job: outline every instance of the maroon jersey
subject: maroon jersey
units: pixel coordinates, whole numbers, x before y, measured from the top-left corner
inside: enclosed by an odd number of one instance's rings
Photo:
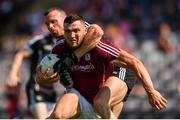
[[[101,40],[96,47],[87,53],[82,57],[81,57],[80,61],[75,64],[75,65],[71,67],[71,76],[74,82],[74,88],[78,90],[81,94],[83,96],[91,103],[92,103],[94,98],[102,84],[104,83],[109,75],[112,74],[112,65],[110,62],[118,57],[120,53],[120,50],[103,40]],[[74,50],[70,49],[64,40],[61,40],[55,45],[52,51],[52,53],[60,55],[60,54],[65,53],[69,53],[73,51]]]

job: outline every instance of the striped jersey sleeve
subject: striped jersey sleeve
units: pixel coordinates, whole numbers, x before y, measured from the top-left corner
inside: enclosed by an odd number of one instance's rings
[[[113,45],[103,40],[102,40],[97,44],[98,52],[102,58],[103,57],[105,60],[111,61],[117,58],[118,58],[118,57],[120,54],[120,49],[119,49]]]

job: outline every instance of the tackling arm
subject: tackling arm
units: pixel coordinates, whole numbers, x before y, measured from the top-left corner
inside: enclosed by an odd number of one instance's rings
[[[156,90],[155,89],[153,85],[152,81],[149,74],[147,70],[142,63],[142,62],[135,57],[126,52],[127,51],[121,50],[120,53],[119,57],[114,61],[114,65],[120,67],[120,66],[134,70],[134,71],[137,76],[138,80],[140,80],[140,81],[143,85],[143,86],[145,89],[148,95],[150,104],[152,105],[152,107],[156,108],[158,110],[162,109],[167,107],[167,100]]]
[[[100,40],[104,33],[101,27],[96,24],[92,24],[92,25],[88,27],[88,30],[86,36],[85,35],[83,43],[78,49],[77,48],[74,52],[78,59],[79,59],[86,53],[95,47]]]
[[[114,63],[117,67],[118,64],[118,66],[122,66],[126,68],[133,69],[133,70],[135,73],[137,77],[142,83],[147,93],[151,93],[154,89],[153,84],[149,75],[149,74],[144,66],[141,61],[136,58],[125,51],[121,49],[120,55],[117,60],[114,61]]]

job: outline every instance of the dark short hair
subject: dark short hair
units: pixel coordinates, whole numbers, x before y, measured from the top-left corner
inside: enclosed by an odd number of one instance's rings
[[[64,23],[69,24],[73,23],[73,22],[78,20],[83,22],[84,23],[85,22],[82,16],[76,14],[72,14],[68,16],[67,16],[64,21]]]
[[[54,7],[55,8],[51,8],[47,9],[44,13],[44,16],[47,16],[50,12],[55,11],[55,10],[60,12],[64,14],[65,16],[66,14],[64,10],[60,8]]]

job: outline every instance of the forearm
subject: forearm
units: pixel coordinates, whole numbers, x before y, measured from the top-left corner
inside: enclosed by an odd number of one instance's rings
[[[20,52],[16,54],[14,59],[12,65],[11,69],[10,74],[17,74],[20,68],[24,57],[21,52]]]
[[[134,65],[133,69],[134,67],[135,74],[136,74],[138,79],[142,84],[147,93],[150,94],[154,89],[154,87],[151,79],[149,74],[147,70],[141,62],[142,61],[137,60],[136,63],[132,64]]]
[[[138,79],[142,84],[148,95],[149,100],[150,104],[158,110],[159,110],[163,108],[167,107],[167,100],[163,97],[162,96],[157,90],[155,90],[151,79],[149,74],[147,70],[140,60],[139,60],[135,57],[131,55],[125,51],[121,49],[120,50],[120,54],[118,58],[114,61],[113,62],[114,65],[119,67],[123,67],[122,66],[129,69],[132,69],[135,73]]]
[[[118,59],[114,61],[114,65],[121,67],[126,67],[124,68],[132,69],[135,73],[138,79],[142,84],[148,94],[149,93],[153,91],[151,90],[154,90],[153,84],[151,80],[150,76],[147,70],[144,66],[141,61],[127,52],[121,49],[120,52],[121,53],[118,58]]]
[[[82,54],[85,54],[82,48],[81,50],[80,48],[76,50],[75,49],[74,53],[76,56],[78,60],[84,55]]]
[[[146,69],[143,65],[142,63],[140,63],[136,64],[139,66],[136,67],[137,75],[139,79],[142,83],[146,91],[148,96],[149,102],[153,108],[154,107],[156,110],[160,110],[163,109],[167,107],[167,103],[168,103],[166,99],[156,90],[154,89],[153,84],[149,75]]]
[[[79,59],[86,53],[92,49],[97,45],[104,33],[100,26],[96,25],[97,24],[92,24],[88,29],[86,36],[85,35],[83,43],[78,49],[77,48],[74,52],[78,59]]]
[[[84,54],[88,52],[96,46],[100,40],[100,38],[95,39],[93,39],[97,41],[94,41],[91,45],[87,46],[82,46],[74,51],[74,53],[78,59],[79,60]]]

